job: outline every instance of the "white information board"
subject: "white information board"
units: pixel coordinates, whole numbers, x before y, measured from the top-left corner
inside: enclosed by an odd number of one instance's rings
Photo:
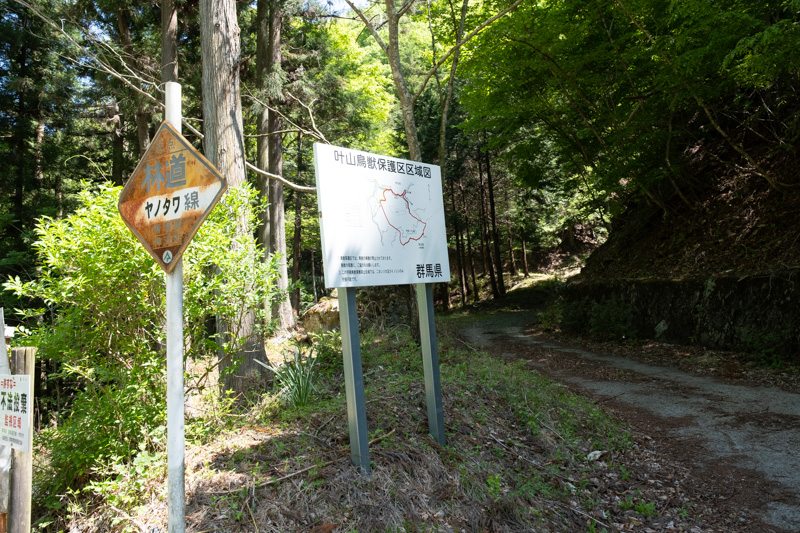
[[[313,145],[323,255],[325,284],[329,287],[353,287],[444,282],[450,279],[440,166],[384,156],[320,143]]]
[[[32,401],[33,397],[31,375],[16,375],[0,374],[0,444],[5,445],[20,451],[30,453],[32,409]]]

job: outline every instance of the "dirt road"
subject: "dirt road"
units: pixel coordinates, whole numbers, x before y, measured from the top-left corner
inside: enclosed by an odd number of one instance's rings
[[[689,468],[692,472],[691,491],[721,514],[737,517],[743,531],[800,531],[800,395],[773,387],[752,386],[689,373],[670,366],[662,366],[565,346],[540,338],[530,326],[536,320],[533,311],[500,311],[460,331],[465,338],[500,356],[524,358],[529,365],[593,399],[630,424],[638,441],[655,449],[664,459]]]

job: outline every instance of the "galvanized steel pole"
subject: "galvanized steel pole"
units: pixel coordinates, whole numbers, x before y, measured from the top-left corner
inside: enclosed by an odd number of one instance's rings
[[[351,453],[351,463],[359,468],[362,474],[367,475],[371,473],[368,443],[368,435],[365,403],[365,396],[361,357],[359,327],[357,313],[356,288],[352,287],[338,287],[340,325],[343,354],[346,397]]]
[[[166,273],[167,368],[167,455],[168,471],[167,482],[168,512],[168,533],[185,533],[185,473],[184,388],[183,382],[184,366],[183,299],[183,261],[180,257],[171,273]],[[181,98],[181,85],[174,82],[166,82],[165,118],[180,134],[182,117]]]
[[[444,428],[441,386],[433,300],[433,284],[415,284],[419,313],[419,317],[426,397],[427,411],[430,435],[443,447],[446,443]]]

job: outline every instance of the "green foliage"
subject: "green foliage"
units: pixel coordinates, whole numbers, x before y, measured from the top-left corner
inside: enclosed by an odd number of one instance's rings
[[[584,298],[580,300],[570,300],[564,303],[561,307],[561,325],[564,330],[573,333],[579,334],[585,332],[588,328],[589,310],[591,304],[589,300]]]
[[[271,320],[269,306],[262,305],[282,295],[275,293],[276,266],[277,256],[273,256],[270,261],[263,261],[263,253],[252,236],[257,223],[257,214],[261,211],[255,190],[247,186],[229,190],[223,200],[216,206],[191,243],[184,258],[184,314],[187,318],[185,333],[189,338],[190,350],[186,356],[213,356],[219,347],[227,354],[235,354],[245,341],[240,334],[242,325],[239,319],[244,309],[253,311],[257,319],[255,324],[256,334],[267,335],[274,326]],[[224,338],[208,333],[208,324],[215,319],[220,320],[230,329]]]
[[[657,516],[656,502],[650,502],[640,501],[634,506],[634,510],[638,513],[646,518],[652,518]]]
[[[798,79],[800,32],[797,4],[795,0],[739,1],[666,0],[594,1],[525,2],[511,15],[499,20],[467,45],[462,74],[468,78],[461,101],[468,114],[464,127],[473,133],[491,131],[489,144],[500,152],[527,186],[560,202],[579,197],[579,214],[596,210],[599,215],[622,212],[632,196],[646,195],[651,201],[675,192],[691,190],[682,170],[689,162],[690,148],[700,142],[724,144],[717,125],[731,133],[751,127],[766,147],[777,151],[796,139],[800,116],[791,92]]]
[[[5,288],[20,296],[44,301],[45,309],[25,311],[32,334],[20,342],[39,347],[39,358],[56,362],[61,370],[50,379],[67,378],[75,385],[69,393],[70,401],[58,414],[58,423],[42,430],[36,437],[48,454],[46,467],[36,485],[41,500],[63,492],[65,488],[104,476],[146,452],[151,454],[163,451],[163,428],[165,424],[165,381],[164,370],[165,320],[164,275],[124,224],[116,210],[120,188],[102,186],[95,192],[84,191],[80,196],[82,207],[74,214],[59,220],[44,218],[36,226],[37,240],[34,245],[40,264],[40,278],[25,283],[18,277],[6,281]],[[273,277],[271,266],[262,264],[260,252],[250,238],[240,237],[231,248],[231,218],[249,208],[254,193],[248,188],[232,189],[208,219],[184,257],[184,319],[187,338],[186,359],[198,362],[213,358],[218,348],[235,352],[238,345],[234,337],[217,342],[205,332],[208,318],[216,315],[230,320],[270,295]],[[251,224],[253,218],[238,216],[240,223]],[[192,370],[204,374],[202,365]]]
[[[547,306],[545,310],[539,313],[538,312],[539,327],[546,331],[556,331],[561,327],[563,320],[564,304],[561,302],[556,302]]]
[[[788,328],[777,331],[768,331],[751,328],[741,328],[738,333],[746,351],[754,355],[757,363],[761,365],[779,368],[789,361],[791,354],[791,341],[792,337],[791,332]]]
[[[337,331],[330,331],[310,335],[316,351],[316,360],[321,372],[328,374],[334,374],[339,372],[343,369],[342,346],[341,332]]]
[[[634,315],[633,309],[623,302],[613,298],[603,301],[593,301],[585,298],[580,300],[571,300],[560,306],[561,320],[561,326],[566,331],[578,334],[588,334],[604,340],[615,340],[634,339],[637,334],[633,323]]]
[[[631,339],[635,337],[635,330],[633,324],[634,313],[631,307],[615,298],[612,298],[604,302],[593,302],[590,311],[588,324],[590,333],[604,339],[613,340],[618,340]]]
[[[305,407],[309,402],[312,394],[315,390],[314,383],[316,378],[315,369],[317,359],[314,355],[314,349],[310,348],[304,353],[299,345],[295,344],[291,349],[291,358],[287,357],[287,351],[283,351],[283,362],[276,365],[265,363],[258,361],[261,365],[275,373],[276,383],[279,388],[278,395],[286,405],[293,407]]]
[[[92,472],[93,478],[82,491],[103,497],[107,503],[118,508],[127,509],[135,505],[140,501],[141,495],[151,483],[162,481],[166,474],[166,453],[159,451],[152,453],[146,450],[143,444],[139,453],[134,457],[132,462],[116,456],[110,458],[108,462],[99,465]]]
[[[488,488],[489,493],[492,498],[497,499],[502,495],[502,479],[497,475],[492,474],[488,476],[486,481]]]
[[[205,442],[219,434],[220,430],[229,428],[232,423],[232,419],[229,415],[233,412],[236,404],[235,391],[227,390],[221,394],[215,387],[208,387],[199,389],[198,396],[195,400],[203,415],[193,417],[187,421],[185,428],[185,437],[187,441]]]

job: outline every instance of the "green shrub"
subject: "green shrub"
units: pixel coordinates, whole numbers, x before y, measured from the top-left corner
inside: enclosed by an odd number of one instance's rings
[[[634,316],[633,309],[613,296],[611,299],[601,302],[593,301],[588,298],[578,300],[568,301],[560,305],[560,325],[564,330],[574,334],[588,334],[604,340],[620,340],[634,338],[636,333],[633,322]],[[550,319],[557,311],[548,310],[542,319]]]
[[[9,279],[4,288],[44,304],[42,309],[24,311],[31,334],[21,342],[38,347],[38,358],[55,361],[60,369],[57,377],[67,377],[75,386],[61,394],[69,400],[55,416],[56,423],[38,433],[35,444],[46,449],[46,468],[37,471],[35,501],[46,504],[69,487],[79,486],[147,453],[154,454],[163,450],[163,441],[152,437],[165,427],[165,276],[121,220],[117,208],[120,187],[102,186],[96,192],[85,191],[80,194],[81,208],[62,220],[43,218],[37,223],[34,247],[39,263],[39,277],[32,281]],[[236,341],[219,342],[206,331],[209,317],[221,317],[232,322],[246,309],[260,309],[265,298],[271,298],[275,266],[261,262],[262,255],[248,229],[238,238],[232,220],[253,228],[255,194],[249,187],[230,190],[198,232],[184,256],[184,316],[187,360],[213,362],[219,350],[236,351]],[[261,314],[261,330],[270,326]],[[195,365],[192,371],[206,372]]]
[[[757,363],[763,365],[778,368],[785,364],[791,351],[791,332],[788,328],[777,331],[767,331],[744,327],[739,330],[739,336],[744,347],[747,352],[754,355]]]
[[[560,302],[551,303],[544,311],[538,313],[539,326],[545,331],[557,331],[562,325],[563,320],[564,304]]]
[[[568,301],[563,304],[561,312],[561,325],[564,330],[573,333],[580,334],[585,333],[588,329],[588,321],[590,304],[587,298],[579,300]]]
[[[341,333],[337,331],[323,332],[310,335],[315,348],[317,364],[321,372],[332,375],[342,371],[343,367],[342,344]]]
[[[590,333],[605,340],[617,340],[630,339],[635,337],[635,330],[633,324],[633,320],[634,316],[632,308],[615,298],[612,298],[604,302],[593,302],[589,314],[588,328]]]
[[[314,349],[310,348],[304,354],[299,345],[294,345],[291,350],[292,356],[288,358],[285,350],[283,354],[283,362],[277,365],[256,361],[261,365],[275,373],[276,383],[279,388],[278,395],[284,403],[293,407],[303,407],[309,403],[312,393],[315,389],[314,385],[315,377],[315,365],[317,360],[313,353]]]

